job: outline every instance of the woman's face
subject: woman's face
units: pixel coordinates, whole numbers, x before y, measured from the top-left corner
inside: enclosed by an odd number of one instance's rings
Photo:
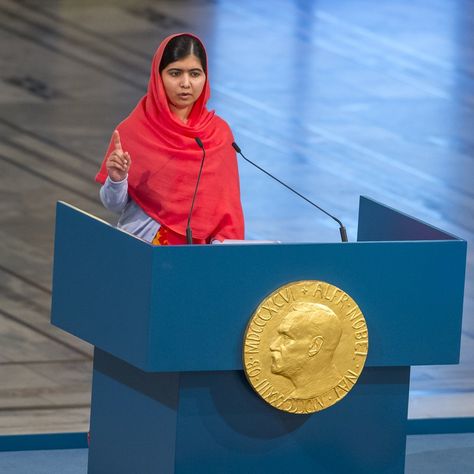
[[[190,108],[198,99],[201,94],[205,84],[206,77],[200,61],[195,55],[192,54],[180,60],[170,63],[167,67],[162,70],[161,75],[167,97],[171,105],[179,109],[183,109]]]

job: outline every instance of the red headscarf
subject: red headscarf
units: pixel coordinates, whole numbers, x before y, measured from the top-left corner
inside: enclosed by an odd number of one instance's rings
[[[151,217],[178,234],[185,235],[186,225],[203,153],[194,139],[200,137],[206,151],[206,156],[192,217],[191,225],[194,237],[198,239],[243,239],[244,229],[236,155],[231,145],[234,140],[228,124],[205,106],[210,96],[208,74],[202,93],[194,105],[186,124],[180,121],[170,110],[159,68],[165,47],[172,38],[185,34],[200,40],[192,34],[180,33],[166,38],[160,45],[153,58],[150,78],[146,94],[127,118],[117,126],[123,150],[129,152],[132,162],[128,177],[128,192],[132,199]],[[96,180],[103,184],[107,177],[106,160],[115,147],[112,138]]]

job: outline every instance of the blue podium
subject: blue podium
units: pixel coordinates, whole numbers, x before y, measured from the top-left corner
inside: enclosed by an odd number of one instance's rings
[[[228,245],[155,247],[69,205],[58,202],[55,240],[52,317],[53,324],[95,346],[88,474],[126,474],[171,473],[181,474],[286,473],[404,473],[410,365],[457,364],[459,359],[466,253],[466,242],[369,199],[360,198],[358,243]],[[266,404],[249,386],[242,369],[242,340],[246,325],[257,305],[276,288],[296,280],[323,280],[344,290],[358,303],[368,324],[370,345],[366,366],[353,390],[335,406],[311,415],[296,415],[280,411]]]

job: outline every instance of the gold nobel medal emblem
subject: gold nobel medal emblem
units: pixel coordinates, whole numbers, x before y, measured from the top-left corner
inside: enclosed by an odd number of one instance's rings
[[[264,299],[250,319],[244,336],[243,353],[243,365],[248,380],[255,391],[268,403],[278,409],[292,413],[305,414],[323,410],[340,401],[354,386],[363,369],[368,351],[368,330],[364,316],[355,301],[344,291],[326,282],[312,280],[292,282],[281,287]]]

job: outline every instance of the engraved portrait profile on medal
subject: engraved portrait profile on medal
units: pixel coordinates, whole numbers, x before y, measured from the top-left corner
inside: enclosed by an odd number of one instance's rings
[[[290,393],[289,397],[306,399],[315,397],[326,392],[336,385],[341,380],[342,376],[333,362],[333,356],[342,336],[342,327],[337,315],[329,307],[319,303],[304,302],[295,304],[283,318],[277,330],[278,334],[270,346],[272,360],[271,373],[288,378],[294,386],[294,390]],[[314,383],[316,379],[318,383]]]
[[[242,350],[244,372],[250,385],[265,402],[280,410],[297,414],[308,414],[323,410],[341,401],[355,386],[363,370],[368,353],[369,344],[368,327],[363,313],[353,298],[345,291],[327,282],[315,280],[303,280],[284,284],[265,297],[252,315],[245,331]]]

